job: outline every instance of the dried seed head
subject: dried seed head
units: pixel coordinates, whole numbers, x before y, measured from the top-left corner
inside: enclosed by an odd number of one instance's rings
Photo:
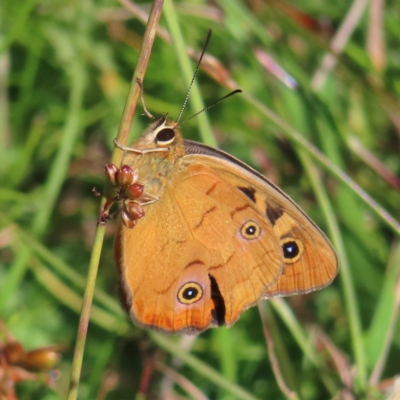
[[[126,186],[131,185],[134,181],[134,173],[132,169],[128,165],[124,165],[117,171],[116,176],[116,180],[118,185],[121,186]]]
[[[113,186],[116,186],[116,175],[118,171],[118,169],[115,165],[110,163],[111,164],[106,164],[104,169],[107,176]]]
[[[125,193],[125,194],[129,199],[134,200],[140,197],[143,193],[144,187],[143,185],[138,183],[134,183],[126,188]]]

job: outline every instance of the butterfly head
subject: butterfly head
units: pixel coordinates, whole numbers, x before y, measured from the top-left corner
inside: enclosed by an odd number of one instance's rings
[[[173,153],[175,149],[182,147],[183,149],[183,140],[177,123],[168,119],[166,113],[156,119],[147,129],[142,136],[133,147],[144,149],[168,148]]]

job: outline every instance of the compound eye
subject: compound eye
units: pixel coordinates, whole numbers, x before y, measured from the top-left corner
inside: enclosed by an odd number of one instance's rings
[[[157,134],[155,140],[155,142],[161,146],[166,146],[170,144],[174,141],[175,137],[175,133],[174,129],[170,128],[162,128]]]

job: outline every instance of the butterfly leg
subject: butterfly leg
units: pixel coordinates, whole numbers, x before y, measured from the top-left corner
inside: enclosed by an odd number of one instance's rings
[[[115,138],[113,141],[114,146],[124,151],[126,151],[136,153],[142,155],[149,153],[158,152],[168,152],[170,151],[169,148],[158,148],[142,149],[138,149],[126,146],[121,145]]]
[[[125,225],[126,226],[131,229],[136,225],[137,220],[143,217],[145,213],[143,206],[151,204],[157,202],[159,198],[150,194],[144,193],[143,195],[133,200],[131,199],[125,199],[123,203],[122,212],[122,220]]]
[[[152,195],[148,193],[145,193],[142,197],[137,199],[137,200],[142,206],[144,205],[148,205],[156,202],[159,201],[159,197]]]

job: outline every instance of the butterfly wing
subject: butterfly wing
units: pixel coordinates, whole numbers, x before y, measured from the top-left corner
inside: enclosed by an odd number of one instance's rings
[[[302,210],[281,190],[256,171],[240,161],[226,153],[192,141],[185,141],[188,162],[195,162],[204,164],[211,168],[236,189],[246,194],[249,199],[257,208],[260,214],[264,216],[272,226],[274,235],[270,239],[280,243],[283,262],[283,268],[282,273],[278,281],[267,289],[264,297],[283,296],[305,293],[323,288],[332,282],[338,271],[338,265],[336,255],[329,241],[324,234]]]
[[[132,318],[142,325],[166,331],[192,333],[201,331],[211,326],[234,323],[242,312],[267,294],[269,289],[276,285],[281,275],[283,265],[281,247],[276,237],[273,226],[248,197],[221,176],[218,172],[195,159],[189,159],[185,168],[173,174],[160,200],[146,207],[146,214],[133,229],[128,229],[121,223],[115,246],[116,260],[121,273],[121,285],[124,303],[130,312]]]
[[[185,141],[186,153],[180,161],[179,168],[171,174],[165,190],[158,201],[146,207],[146,216],[138,221],[134,229],[128,229],[121,223],[115,246],[116,260],[121,273],[121,286],[124,303],[132,318],[142,325],[169,332],[197,333],[211,326],[232,325],[243,311],[262,298],[303,293],[319,289],[329,284],[337,274],[337,260],[334,250],[323,233],[285,193],[245,164],[225,153],[194,142]]]

